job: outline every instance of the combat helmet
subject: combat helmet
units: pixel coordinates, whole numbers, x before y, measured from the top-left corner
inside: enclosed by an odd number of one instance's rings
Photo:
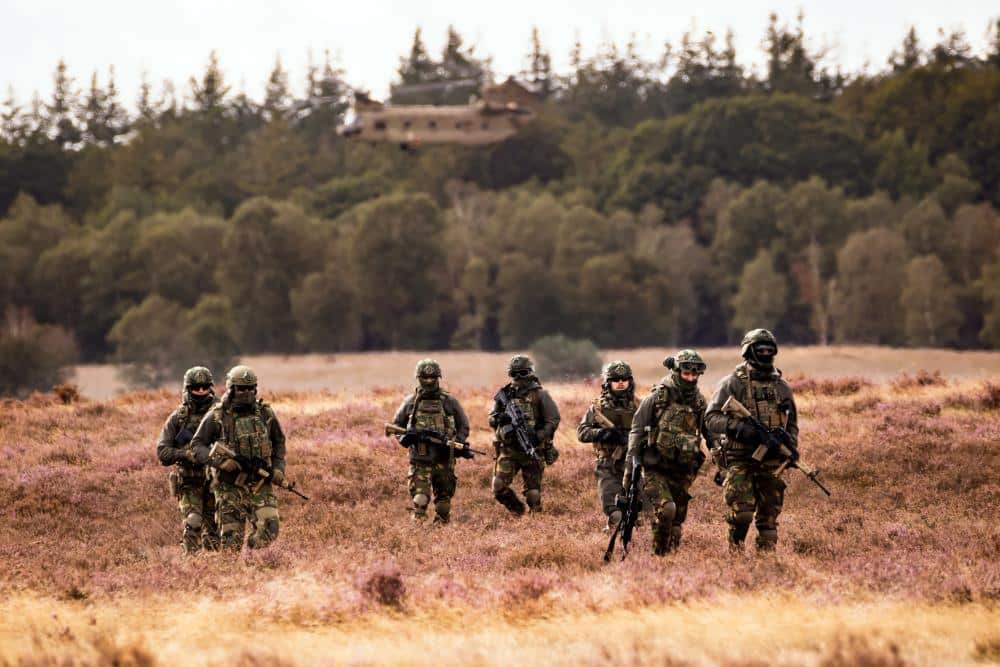
[[[694,372],[700,375],[704,374],[707,368],[707,365],[699,354],[695,351],[691,349],[683,349],[674,356],[676,370],[683,372]]]
[[[602,370],[602,381],[607,382],[614,380],[633,380],[633,373],[629,364],[621,360],[615,360],[606,364]]]
[[[251,387],[256,387],[258,383],[257,375],[249,366],[239,365],[232,368],[226,375],[226,386],[227,392],[232,386]]]
[[[525,371],[529,371],[530,375],[534,373],[534,365],[530,357],[523,355],[515,355],[509,360],[508,367],[508,375],[513,377],[517,374],[521,374]]]
[[[214,379],[210,370],[203,366],[196,366],[188,369],[184,374],[183,379],[183,388],[187,390],[196,385],[210,385],[214,384]]]
[[[425,358],[417,362],[415,369],[415,376],[419,378],[422,377],[433,377],[440,378],[442,374],[440,366],[436,361],[430,358]]]
[[[775,355],[777,353],[778,347],[775,336],[767,329],[759,328],[748,331],[744,336],[741,342],[741,356],[747,359],[752,347],[758,344],[767,343],[773,346]]]

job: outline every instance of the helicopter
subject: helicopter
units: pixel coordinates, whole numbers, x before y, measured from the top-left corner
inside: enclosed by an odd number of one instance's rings
[[[511,76],[502,83],[483,87],[482,98],[465,105],[390,105],[372,99],[364,92],[356,91],[352,119],[336,129],[339,135],[371,142],[386,142],[399,144],[404,150],[423,144],[440,143],[470,145],[482,145],[500,142],[512,136],[535,118],[540,101],[535,94]],[[397,86],[392,89],[393,95],[461,85],[476,82],[471,80]]]

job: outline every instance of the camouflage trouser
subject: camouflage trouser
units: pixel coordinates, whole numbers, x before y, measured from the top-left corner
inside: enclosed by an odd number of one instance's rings
[[[777,542],[777,519],[782,509],[785,483],[774,475],[771,469],[744,461],[730,462],[727,468],[723,487],[725,502],[729,509],[726,520],[730,524],[729,535],[730,542],[735,545],[742,544],[752,520],[755,524],[758,532],[757,545],[769,549]]]
[[[433,497],[437,522],[447,523],[450,517],[451,499],[455,493],[457,482],[453,464],[445,463],[410,463],[408,475],[408,488],[410,496],[413,501],[413,512],[416,519],[426,516],[427,502]],[[417,501],[417,495],[423,495],[422,503]]]
[[[616,461],[606,457],[596,459],[595,470],[595,476],[597,483],[599,500],[606,516],[610,516],[617,508],[615,504],[615,498],[619,495],[624,496],[622,482],[625,466],[625,460]]]
[[[216,503],[216,519],[219,526],[222,547],[229,549],[241,549],[243,542],[246,522],[249,521],[253,530],[247,542],[249,548],[258,548],[266,546],[277,538],[279,530],[278,502],[270,483],[265,483],[256,494],[250,485],[238,486],[215,480],[212,487]]]
[[[511,487],[518,472],[522,474],[523,490],[528,507],[533,511],[541,511],[541,486],[545,466],[544,462],[535,460],[523,452],[506,447],[499,447],[494,466],[494,474],[492,482],[492,488],[495,498],[513,512],[523,514],[523,506]]]
[[[194,553],[203,547],[209,550],[216,550],[219,546],[219,537],[215,517],[216,503],[207,479],[203,477],[182,477],[178,489],[178,501],[183,527],[183,544],[186,552]]]
[[[643,490],[653,512],[652,530],[654,553],[663,554],[679,546],[681,537],[682,525],[686,518],[690,496],[688,491],[695,477],[687,471],[679,471],[658,466],[646,466],[643,470]]]

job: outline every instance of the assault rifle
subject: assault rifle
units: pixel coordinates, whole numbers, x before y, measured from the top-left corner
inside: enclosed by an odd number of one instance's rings
[[[468,444],[446,438],[444,434],[432,429],[414,429],[410,430],[391,423],[385,423],[385,436],[391,436],[395,435],[402,436],[399,443],[408,447],[423,441],[435,445],[447,447],[455,451],[458,456],[463,452],[469,452],[468,458],[472,458],[472,454],[486,455],[487,452],[470,448]]]
[[[504,424],[500,430],[501,439],[506,443],[509,434],[513,433],[518,447],[526,454],[535,461],[542,462],[543,458],[537,450],[537,440],[535,434],[527,427],[525,418],[517,403],[505,392],[505,387],[501,387],[494,397],[510,420],[510,424]]]
[[[623,444],[627,444],[627,434],[613,423],[602,411],[599,403],[595,401],[592,405],[593,411],[593,416],[595,420],[602,428],[615,432],[616,436],[616,440],[613,444],[619,445]],[[620,442],[622,437],[625,439],[625,443]]]
[[[627,555],[628,549],[636,522],[642,509],[642,502],[640,496],[640,488],[642,473],[642,461],[644,449],[647,445],[654,427],[646,426],[646,441],[641,443],[637,453],[629,463],[632,467],[629,479],[629,487],[624,498],[616,498],[616,503],[622,515],[611,535],[603,558],[604,562],[610,562],[613,554],[617,537],[621,533],[622,561]]]
[[[256,484],[252,487],[252,491],[255,495],[272,476],[273,469],[263,458],[242,456],[233,451],[221,442],[217,441],[212,447],[209,453],[209,465],[218,469],[217,457],[222,457],[234,459],[240,467],[240,471],[234,483],[238,486],[244,486],[249,479],[256,479]],[[305,500],[309,500],[309,497],[297,490],[294,482],[283,481],[278,487],[297,495]]]
[[[781,464],[774,474],[778,476],[788,467],[799,469],[809,479],[821,489],[827,496],[831,496],[831,492],[825,487],[818,477],[820,471],[811,469],[798,461],[798,452],[792,448],[790,435],[782,428],[771,429],[765,426],[735,397],[730,396],[722,407],[722,412],[745,420],[750,423],[760,438],[761,443],[752,454],[752,459],[759,463],[769,454],[775,455],[782,460]]]

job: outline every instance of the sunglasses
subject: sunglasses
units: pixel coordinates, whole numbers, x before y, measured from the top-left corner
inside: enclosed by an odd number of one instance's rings
[[[249,386],[233,385],[233,390],[237,392],[252,393],[256,393],[258,387],[254,386]]]
[[[692,372],[700,374],[704,373],[706,369],[706,365],[704,363],[690,362],[683,362],[678,365],[681,372]]]
[[[193,384],[189,385],[189,389],[195,391],[199,391],[210,390],[213,385],[211,384]]]
[[[511,377],[520,378],[524,378],[528,377],[533,374],[531,370],[517,370],[515,371],[511,371],[510,374]]]
[[[417,378],[421,381],[433,381],[439,379],[439,376],[433,375],[422,375]]]
[[[608,380],[613,383],[626,382],[626,383],[631,381],[633,379],[630,377],[612,377]]]

